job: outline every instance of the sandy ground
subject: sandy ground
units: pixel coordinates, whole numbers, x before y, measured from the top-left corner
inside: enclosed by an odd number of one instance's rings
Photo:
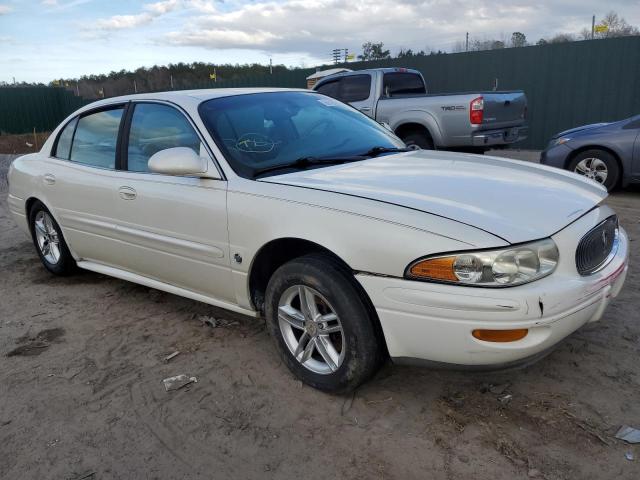
[[[38,152],[48,137],[51,132],[34,133],[15,135],[0,135],[0,154],[22,154]]]
[[[0,417],[0,479],[278,479],[301,478],[407,479],[518,478],[574,479],[640,479],[640,446],[629,446],[612,437],[622,423],[640,427],[640,363],[637,358],[640,341],[640,258],[638,254],[640,190],[618,193],[610,198],[633,242],[630,273],[625,289],[601,320],[575,333],[546,359],[524,370],[495,374],[440,371],[386,365],[375,378],[348,397],[326,395],[304,386],[293,378],[279,360],[261,322],[181,298],[92,273],[83,273],[71,278],[54,278],[40,265],[32,244],[7,217],[5,174],[8,161],[0,159]],[[161,379],[183,373],[197,377],[198,382],[174,392],[165,392]],[[203,314],[225,320],[229,324],[213,328],[202,323]],[[166,364],[164,357],[176,350],[182,352]],[[624,457],[629,451],[636,457],[632,462]]]

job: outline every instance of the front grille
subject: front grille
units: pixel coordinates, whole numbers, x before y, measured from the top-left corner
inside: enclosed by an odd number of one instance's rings
[[[606,265],[614,254],[617,248],[618,236],[618,221],[617,216],[613,215],[602,222],[588,232],[579,242],[576,252],[576,266],[580,275],[589,275],[594,273]]]

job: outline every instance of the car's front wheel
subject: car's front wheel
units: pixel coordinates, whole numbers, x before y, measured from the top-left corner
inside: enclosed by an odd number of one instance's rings
[[[33,241],[41,261],[47,270],[57,275],[68,275],[74,272],[76,268],[76,264],[68,248],[59,226],[47,208],[41,202],[37,201],[31,207],[29,215],[29,223]]]
[[[604,186],[608,191],[612,191],[617,185],[619,180],[620,170],[616,158],[610,153],[606,151],[598,149],[592,149],[581,152],[570,161],[569,170],[591,179]]]
[[[383,357],[383,347],[375,326],[373,316],[356,284],[351,273],[330,256],[322,254],[310,254],[293,260],[280,267],[271,278],[267,287],[265,313],[269,331],[286,365],[302,381],[314,387],[328,392],[339,393],[352,390],[370,377],[377,369]]]

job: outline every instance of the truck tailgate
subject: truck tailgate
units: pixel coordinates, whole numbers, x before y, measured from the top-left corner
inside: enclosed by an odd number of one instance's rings
[[[524,92],[520,91],[512,91],[510,92],[491,92],[481,93],[484,100],[484,112],[482,126],[490,129],[521,125],[525,117],[526,99]]]

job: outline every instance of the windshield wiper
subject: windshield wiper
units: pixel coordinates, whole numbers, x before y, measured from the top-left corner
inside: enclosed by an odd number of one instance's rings
[[[254,170],[253,174],[254,178],[262,174],[274,171],[288,169],[304,169],[312,166],[338,164],[364,160],[374,157],[384,153],[395,153],[411,151],[413,149],[407,148],[376,146],[361,154],[335,157],[316,157],[310,156],[302,157],[288,163],[279,164]]]
[[[355,161],[364,160],[370,157],[363,155],[354,155],[356,156],[333,157],[316,157],[310,156],[298,158],[292,162],[274,165],[254,170],[253,175],[255,177],[261,174],[284,169],[304,169],[312,166],[321,165],[340,164]]]
[[[412,148],[388,147],[377,146],[360,155],[371,157],[375,157],[381,154],[386,153],[396,153],[412,151]]]

